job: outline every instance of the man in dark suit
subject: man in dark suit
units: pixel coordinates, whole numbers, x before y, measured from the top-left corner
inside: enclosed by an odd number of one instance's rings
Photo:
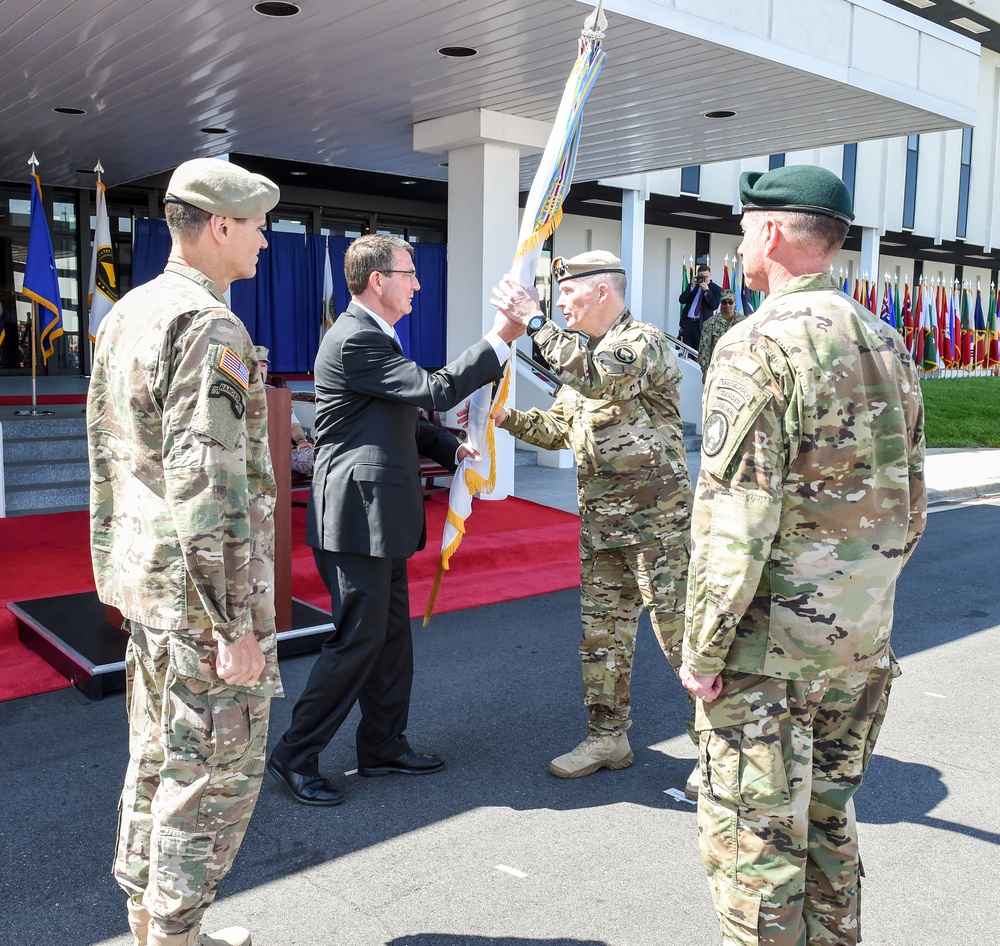
[[[699,348],[702,328],[706,320],[714,315],[720,304],[722,289],[712,281],[712,274],[709,265],[703,264],[698,267],[697,276],[680,295],[679,300],[682,306],[680,320],[680,340],[694,350],[696,358]]]
[[[345,256],[345,272],[353,300],[324,337],[316,361],[315,465],[307,518],[306,542],[313,547],[317,568],[331,593],[334,630],[325,640],[305,688],[293,710],[291,725],[269,757],[266,769],[302,804],[329,806],[343,802],[343,794],[319,774],[318,758],[357,701],[363,714],[356,736],[359,775],[372,777],[393,773],[428,774],[445,766],[441,757],[412,750],[405,736],[413,671],[406,560],[425,545],[426,535],[418,456],[426,455],[452,470],[469,449],[448,432],[421,419],[417,409],[450,410],[481,386],[501,378],[511,342],[522,334],[526,326],[498,312],[492,331],[440,371],[429,373],[403,355],[392,326],[410,311],[414,293],[419,289],[411,245],[397,237],[369,234],[352,243]]]

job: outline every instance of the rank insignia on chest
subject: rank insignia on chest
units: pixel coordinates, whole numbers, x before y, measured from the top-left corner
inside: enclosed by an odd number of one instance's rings
[[[630,364],[634,363],[636,359],[636,355],[634,351],[630,346],[623,345],[616,348],[614,351],[615,358],[619,361],[625,364]]]
[[[234,351],[227,347],[225,347],[222,352],[218,366],[219,369],[235,381],[245,390],[249,390],[249,373],[247,367]]]

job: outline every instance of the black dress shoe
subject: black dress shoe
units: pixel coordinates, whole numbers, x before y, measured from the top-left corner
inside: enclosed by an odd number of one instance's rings
[[[345,796],[326,779],[319,775],[309,775],[297,773],[285,767],[272,756],[266,763],[266,771],[279,782],[295,800],[302,804],[314,806],[334,806],[343,803]]]
[[[396,759],[389,762],[373,766],[359,766],[358,773],[365,777],[377,777],[393,773],[417,775],[430,774],[441,770],[445,764],[444,759],[435,754],[418,752],[411,749]]]

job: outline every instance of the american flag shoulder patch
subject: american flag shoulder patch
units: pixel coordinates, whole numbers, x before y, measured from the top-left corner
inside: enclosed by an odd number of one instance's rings
[[[220,370],[241,385],[244,390],[249,390],[249,373],[248,369],[242,360],[229,347],[225,347],[222,352],[221,358],[218,366]]]

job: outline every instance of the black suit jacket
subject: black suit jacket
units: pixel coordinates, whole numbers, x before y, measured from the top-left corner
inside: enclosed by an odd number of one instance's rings
[[[428,372],[404,356],[397,342],[385,333],[365,310],[352,303],[325,334],[315,362],[316,411],[315,418],[315,460],[307,520],[306,543],[314,548],[386,558],[406,558],[424,546],[426,537],[419,456],[428,456],[453,471],[458,441],[451,433],[420,418],[418,408],[448,411],[481,386],[502,377],[502,368],[490,343],[484,338],[438,372]]]
[[[682,307],[681,312],[681,318],[687,317],[688,312],[692,305],[698,292],[704,288],[704,295],[699,312],[700,319],[703,322],[713,315],[720,305],[722,288],[710,280],[709,285],[702,287],[699,283],[692,282],[687,289],[680,294],[679,301]]]

